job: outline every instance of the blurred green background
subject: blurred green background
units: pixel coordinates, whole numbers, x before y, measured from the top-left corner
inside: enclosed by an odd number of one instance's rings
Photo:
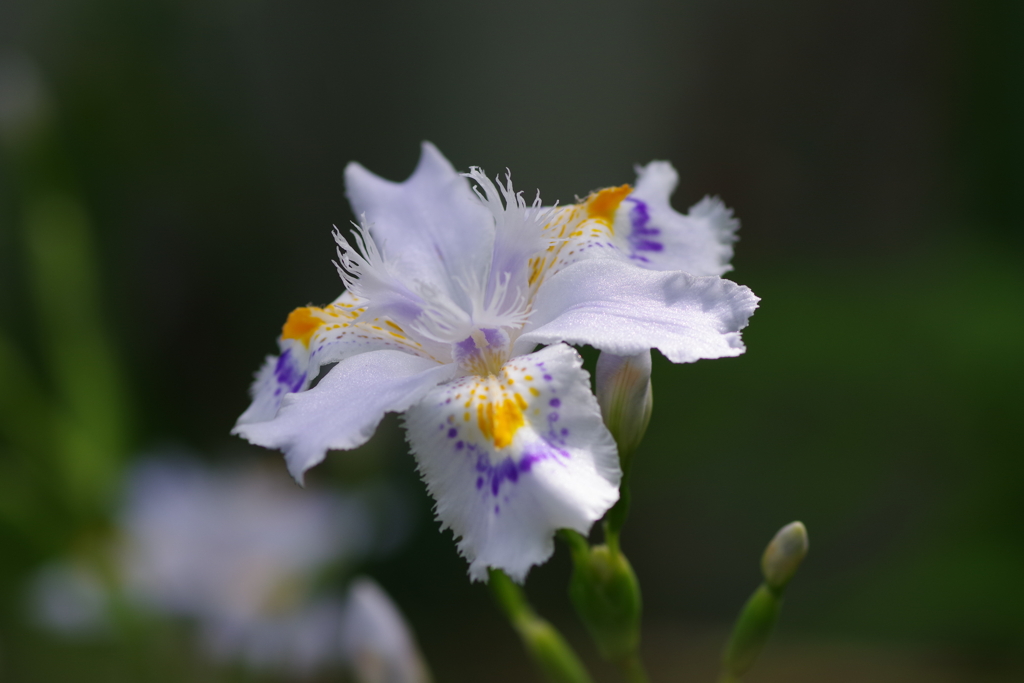
[[[5,0],[0,6],[0,54],[8,87],[0,92],[0,121],[5,122],[0,198],[0,679],[15,681],[224,680],[245,675],[194,662],[184,636],[174,629],[147,634],[145,643],[67,641],[26,626],[22,608],[25,577],[104,523],[120,468],[148,444],[182,442],[218,458],[267,459],[286,477],[283,460],[228,436],[252,376],[293,306],[327,303],[339,293],[330,229],[350,221],[341,172],[351,159],[392,180],[410,174],[423,139],[433,141],[461,170],[479,164],[492,174],[510,167],[517,187],[564,203],[593,189],[633,181],[633,164],[669,158],[680,172],[676,209],[717,193],[743,221],[732,277],[764,299],[744,337],[749,351],[741,358],[679,366],[655,360],[655,414],[635,468],[633,511],[623,541],[646,593],[645,645],[656,680],[710,680],[727,625],[758,580],[758,554],[777,527],[800,518],[810,530],[811,554],[788,596],[777,639],[748,681],[1008,681],[1024,679],[1024,468],[1020,388],[1024,385],[1024,217],[1024,5],[1010,0],[963,3],[904,0],[845,2],[714,0],[612,2],[418,3],[240,0]],[[359,478],[374,459],[417,496],[417,533],[401,553],[368,569],[406,610],[439,681],[531,681],[532,671],[482,586],[469,584],[449,534],[439,535],[394,419],[388,420],[362,456],[332,455],[310,478],[327,482]],[[564,595],[569,567],[564,547],[532,575],[527,587],[537,606],[595,661]],[[26,124],[18,74],[36,68],[46,88]]]

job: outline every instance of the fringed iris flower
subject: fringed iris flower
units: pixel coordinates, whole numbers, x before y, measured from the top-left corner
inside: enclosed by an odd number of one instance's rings
[[[421,474],[436,503],[437,519],[454,533],[474,580],[486,579],[488,567],[502,569],[518,581],[552,554],[554,530],[565,527],[584,533],[617,501],[621,474],[616,445],[604,424],[578,353],[569,344],[586,344],[616,355],[634,355],[655,348],[675,363],[738,355],[745,351],[739,335],[759,301],[749,289],[718,277],[728,269],[737,222],[719,200],[705,199],[683,216],[669,206],[677,175],[667,162],[654,162],[641,169],[635,190],[628,185],[596,191],[577,204],[558,208],[527,203],[508,180],[494,184],[478,167],[461,176],[434,146],[425,143],[415,173],[401,184],[383,180],[353,162],[346,169],[347,195],[360,222],[350,239],[336,230],[338,270],[347,291],[327,307],[301,307],[290,313],[279,340],[280,355],[268,358],[252,389],[253,400],[233,431],[255,444],[284,451],[290,472],[298,481],[332,449],[352,449],[368,441],[386,412],[400,412]],[[335,363],[311,389],[322,368]]]

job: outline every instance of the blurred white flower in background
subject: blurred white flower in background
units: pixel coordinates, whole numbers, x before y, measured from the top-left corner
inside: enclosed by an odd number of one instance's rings
[[[212,468],[193,457],[179,454],[143,459],[126,477],[123,503],[117,516],[117,535],[91,564],[79,560],[49,565],[38,572],[29,591],[33,620],[57,632],[77,635],[110,631],[115,599],[138,611],[195,621],[202,648],[215,660],[241,662],[255,669],[277,670],[300,675],[345,662],[346,652],[380,651],[382,662],[397,658],[398,642],[415,653],[415,645],[399,613],[381,589],[365,578],[357,581],[355,596],[346,600],[317,589],[322,576],[331,569],[341,571],[365,558],[395,550],[410,526],[398,493],[388,487],[347,493],[301,489],[280,472],[255,465]],[[343,643],[342,624],[349,644],[359,631],[365,634],[357,649]],[[428,679],[422,677],[374,678],[365,680],[421,682]],[[414,670],[405,665],[388,665],[390,670]],[[377,636],[385,640],[379,647],[371,642]]]
[[[430,675],[412,633],[398,609],[381,587],[371,579],[360,577],[351,583],[342,623],[341,637],[344,656],[359,683],[429,683]]]
[[[64,562],[47,565],[37,572],[33,578],[29,591],[33,619],[39,624],[55,631],[70,635],[105,632],[109,626],[107,612],[109,596],[106,587],[90,569],[77,563]]]
[[[291,611],[304,595],[319,571],[329,564],[360,559],[370,550],[373,522],[365,505],[360,500],[330,492],[299,489],[279,474],[259,468],[212,471],[195,460],[151,460],[134,469],[129,478],[126,504],[118,520],[124,536],[118,559],[129,598],[160,611],[214,621],[234,622]]]

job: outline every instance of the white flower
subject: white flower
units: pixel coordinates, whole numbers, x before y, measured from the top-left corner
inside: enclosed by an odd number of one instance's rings
[[[384,590],[372,579],[361,577],[352,582],[345,605],[341,628],[341,644],[342,652],[358,683],[429,683],[430,675],[411,631],[399,610]]]
[[[385,549],[389,540],[378,525],[396,527],[372,515],[366,497],[322,491],[301,491],[262,467],[209,468],[193,457],[177,456],[145,459],[128,474],[114,540],[90,552],[91,563],[67,561],[43,568],[32,581],[29,602],[36,620],[53,630],[73,635],[109,632],[117,620],[112,618],[118,598],[135,609],[165,616],[185,618],[196,624],[203,648],[216,660],[242,662],[251,667],[306,674],[343,661],[339,638],[345,610],[342,600],[314,591],[323,570],[360,560],[370,553]]]
[[[407,435],[442,524],[454,532],[473,579],[485,579],[488,566],[503,569],[518,581],[553,552],[553,531],[567,527],[584,533],[616,502],[621,474],[614,441],[605,427],[578,354],[566,344],[588,344],[612,354],[634,355],[656,347],[674,363],[742,354],[740,335],[758,300],[748,289],[717,277],[727,269],[736,222],[719,201],[705,199],[683,217],[668,206],[676,175],[669,164],[657,161],[642,169],[636,191],[627,186],[595,192],[577,205],[551,208],[527,204],[508,182],[496,186],[477,168],[463,178],[433,146],[425,143],[417,169],[403,184],[386,181],[351,163],[346,170],[347,195],[362,221],[351,244],[337,231],[338,269],[347,291],[325,308],[305,307],[292,311],[279,338],[280,356],[269,358],[256,377],[252,403],[233,430],[253,443],[284,450],[290,471],[298,480],[331,449],[353,449],[370,438],[385,412],[404,412]],[[338,363],[310,390],[322,366]]]
[[[180,457],[146,461],[134,469],[127,484],[127,501],[118,519],[123,539],[117,562],[129,598],[158,612],[196,618],[206,623],[239,624],[292,611],[303,601],[316,574],[329,564],[364,556],[369,548],[373,523],[367,510],[358,500],[322,491],[302,493],[261,468],[211,470],[195,460]]]

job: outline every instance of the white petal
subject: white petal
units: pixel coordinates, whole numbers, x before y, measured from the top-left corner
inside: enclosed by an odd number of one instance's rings
[[[409,338],[404,329],[389,321],[377,319],[366,320],[360,315],[364,303],[346,291],[328,307],[304,307],[296,309],[290,314],[278,340],[280,355],[267,357],[251,388],[252,402],[248,409],[238,418],[237,425],[266,421],[275,417],[283,399],[289,393],[304,391],[316,376],[323,365],[338,362],[350,356],[375,350],[396,349],[424,357],[443,356],[437,360],[448,361],[449,350],[431,345],[429,349]]]
[[[735,356],[745,351],[738,331],[745,327],[759,300],[748,288],[717,277],[695,277],[684,273],[650,271],[614,259],[596,259],[577,262],[547,280],[537,295],[529,323],[515,345],[515,352],[520,353],[539,344],[550,344],[562,341],[574,344],[587,344],[618,355],[632,355],[656,347],[673,362],[691,362],[699,359]]]
[[[739,222],[719,199],[706,197],[691,208],[687,215],[680,214],[671,207],[669,199],[678,182],[678,174],[669,162],[655,161],[638,170],[638,178],[635,190],[623,201],[615,215],[614,230],[616,241],[620,247],[637,265],[655,270],[677,270],[696,275],[721,275],[731,269],[732,247]]]
[[[270,421],[236,425],[233,432],[255,444],[284,451],[289,470],[300,484],[305,471],[322,461],[328,449],[353,449],[369,440],[386,412],[400,412],[423,397],[433,386],[450,378],[456,368],[398,350],[382,350],[356,355],[343,361],[329,371],[315,388],[286,396],[276,417]]]
[[[412,175],[401,184],[382,179],[356,163],[350,163],[345,170],[346,191],[355,215],[364,216],[385,259],[403,273],[407,282],[422,281],[438,286],[448,283],[448,278],[479,266],[484,276],[490,262],[494,233],[492,216],[473,193],[466,178],[462,177],[432,144],[424,142],[418,165]]]
[[[621,473],[614,439],[605,427],[576,350],[561,344],[507,362],[498,376],[467,376],[436,388],[405,413],[408,436],[421,473],[436,503],[436,517],[457,536],[459,551],[470,561],[469,575],[475,580],[486,580],[488,566],[505,570],[514,580],[523,581],[530,567],[548,560],[553,551],[553,532],[562,527],[585,533],[617,500]]]

